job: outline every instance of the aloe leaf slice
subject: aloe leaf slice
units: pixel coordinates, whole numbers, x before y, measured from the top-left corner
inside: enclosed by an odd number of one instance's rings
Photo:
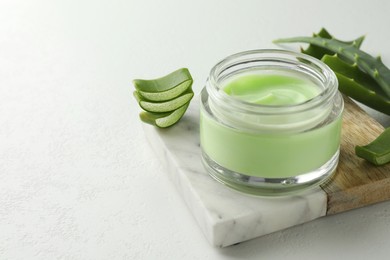
[[[167,101],[176,98],[190,88],[193,82],[191,78],[170,89],[165,91],[159,92],[147,92],[139,90],[138,91],[139,94],[145,99],[151,101],[158,101],[156,102]]]
[[[377,137],[374,141],[367,145],[363,146],[357,146],[355,147],[355,151],[356,155],[367,160],[372,163],[379,166],[379,165],[383,165],[389,162],[390,162],[390,128],[387,128],[382,134]]]
[[[136,91],[133,92],[134,96],[137,100],[141,108],[148,112],[158,112],[156,113],[170,112],[175,110],[182,106],[191,100],[194,95],[194,94],[191,88],[184,94],[174,99],[168,101],[160,102],[153,102],[146,100]]]
[[[181,68],[165,76],[155,79],[147,80],[141,79],[137,79],[133,80],[133,84],[138,91],[153,93],[156,93],[170,90],[174,88],[180,84],[186,81],[192,81],[192,77],[187,68]]]
[[[190,103],[186,103],[186,104],[179,108],[169,113],[154,113],[143,111],[140,114],[140,118],[143,122],[154,125],[161,128],[166,128],[171,126],[175,124],[179,121],[186,111]]]

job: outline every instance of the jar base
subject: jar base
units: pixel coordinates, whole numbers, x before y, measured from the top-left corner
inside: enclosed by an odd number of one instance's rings
[[[219,182],[235,190],[248,194],[262,196],[284,196],[294,194],[312,188],[317,187],[329,180],[332,175],[335,171],[337,167],[339,156],[339,150],[334,154],[330,160],[316,170],[296,176],[283,178],[264,178],[255,176],[251,176],[229,170],[215,162],[202,150],[202,161],[210,176]]]

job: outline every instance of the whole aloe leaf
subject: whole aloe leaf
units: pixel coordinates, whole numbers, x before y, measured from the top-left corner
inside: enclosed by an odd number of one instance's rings
[[[329,39],[318,37],[294,37],[292,38],[279,39],[274,41],[276,43],[299,43],[297,42],[308,43],[320,47],[332,52],[336,53],[351,64],[356,63],[360,70],[366,73],[376,81],[383,91],[388,98],[390,98],[390,70],[382,63],[380,59],[377,59],[362,51],[352,44],[347,44],[337,40],[333,39]]]
[[[390,115],[390,99],[386,97],[376,82],[366,74],[360,71],[356,65],[351,65],[338,58],[337,55],[329,56],[331,55],[326,55],[322,57],[322,61],[328,65],[335,73],[338,79],[339,83],[339,90],[343,93],[360,102],[372,108],[382,112],[386,114]]]
[[[355,47],[360,48],[363,42],[365,37],[363,36],[357,38],[357,39],[350,41],[343,41],[339,40],[334,37],[324,28],[322,28],[319,33],[315,34],[314,32],[313,37],[318,37],[328,39],[333,39],[342,43],[355,46]],[[309,55],[314,57],[318,59],[320,59],[325,55],[333,55],[336,53],[334,52],[322,47],[310,44],[309,45],[307,49],[302,49],[301,47],[301,52]]]

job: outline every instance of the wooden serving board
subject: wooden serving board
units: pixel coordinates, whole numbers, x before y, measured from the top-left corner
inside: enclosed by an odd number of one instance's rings
[[[185,115],[178,124],[168,129],[159,129],[149,125],[143,124],[147,139],[166,168],[166,172],[176,187],[179,194],[185,202],[208,241],[214,246],[223,247],[231,245],[329,215],[350,210],[390,199],[390,164],[379,167],[375,166],[356,156],[354,150],[355,145],[366,145],[376,138],[384,129],[380,124],[373,119],[348,98],[344,98],[345,104],[343,119],[342,134],[339,165],[331,179],[325,184],[306,191],[289,196],[271,197],[252,196],[235,191],[221,184],[210,177],[201,162],[201,152],[199,140],[199,99],[195,98],[191,103]]]
[[[379,202],[390,199],[390,164],[382,166],[375,166],[355,155],[355,145],[365,145],[371,142],[385,130],[382,126],[348,98],[344,98],[345,106],[343,121],[341,140],[341,147],[339,163],[337,170],[330,182],[321,187],[326,192],[328,200],[327,205],[327,215],[333,214]]]

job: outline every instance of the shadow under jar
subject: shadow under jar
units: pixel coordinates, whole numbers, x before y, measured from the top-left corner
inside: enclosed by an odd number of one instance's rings
[[[337,78],[331,69],[319,60],[304,54],[281,50],[253,50],[232,55],[224,59],[212,68],[206,85],[201,94],[200,135],[203,163],[211,176],[223,184],[240,191],[251,194],[273,196],[289,194],[319,185],[328,179],[336,169],[338,162],[343,104],[343,100],[338,90]]]

